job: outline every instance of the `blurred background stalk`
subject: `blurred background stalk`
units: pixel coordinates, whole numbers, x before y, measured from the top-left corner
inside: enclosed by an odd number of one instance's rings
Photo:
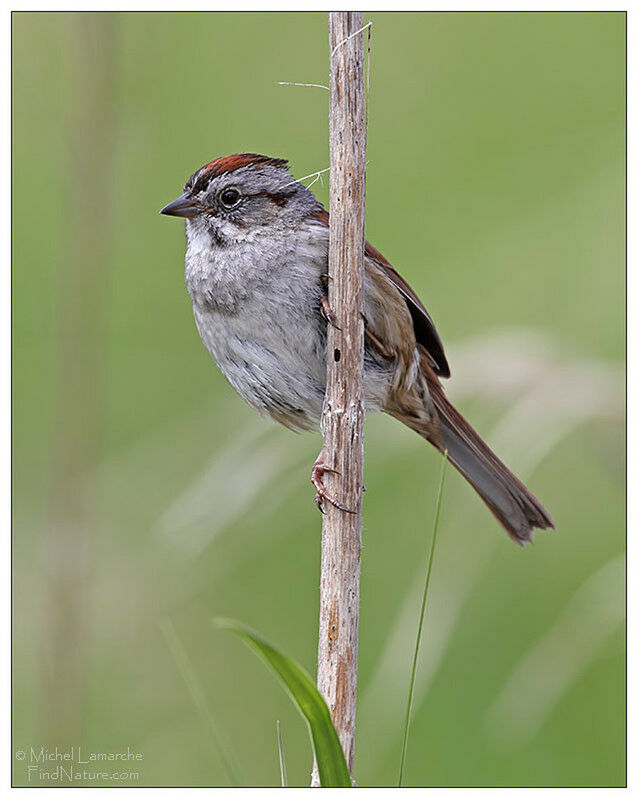
[[[95,517],[94,471],[99,457],[103,425],[106,305],[112,235],[110,190],[115,132],[114,80],[115,63],[114,43],[116,15],[105,13],[72,13],[69,23],[72,40],[69,85],[73,97],[69,105],[69,143],[71,149],[65,196],[55,199],[65,206],[66,255],[60,261],[58,334],[56,342],[57,386],[55,404],[50,520],[43,544],[46,573],[43,639],[41,723],[45,740],[52,745],[71,745],[81,740],[83,697],[92,602],[93,548]]]

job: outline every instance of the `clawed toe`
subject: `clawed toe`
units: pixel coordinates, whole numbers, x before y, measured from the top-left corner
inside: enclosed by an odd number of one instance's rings
[[[338,330],[341,330],[336,321],[336,316],[330,305],[326,296],[322,296],[320,301],[322,314],[328,323]]]
[[[323,484],[323,477],[326,472],[340,474],[340,472],[317,461],[312,468],[311,481],[316,488],[315,502],[322,513],[325,513],[323,502],[328,501],[334,506],[343,511],[349,513],[356,512],[348,508],[334,498],[325,488]]]

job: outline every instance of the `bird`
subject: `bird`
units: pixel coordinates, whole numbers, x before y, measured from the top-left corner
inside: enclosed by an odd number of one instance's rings
[[[286,159],[247,152],[215,158],[190,175],[180,196],[161,209],[160,214],[186,219],[185,279],[199,336],[229,383],[256,411],[295,431],[319,428],[326,386],[327,325],[335,322],[328,300],[329,213],[306,186],[293,178]],[[385,412],[416,432],[447,457],[474,489],[513,541],[521,545],[531,541],[535,529],[555,529],[554,521],[542,504],[496,455],[445,395],[441,381],[451,375],[443,344],[430,315],[416,293],[378,250],[366,242],[364,257],[363,311],[364,335],[364,392],[366,413]],[[311,473],[319,505],[327,500],[347,511],[323,488],[322,473],[330,469],[319,457]]]

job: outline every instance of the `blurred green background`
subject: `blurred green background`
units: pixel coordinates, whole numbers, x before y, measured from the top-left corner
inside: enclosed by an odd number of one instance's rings
[[[247,785],[279,784],[275,724],[280,719],[291,785],[307,785],[312,758],[304,726],[276,681],[236,639],[211,627],[213,616],[234,616],[258,630],[315,673],[321,526],[308,476],[320,435],[296,436],[257,417],[228,387],[198,338],[183,281],[184,239],[182,222],[157,215],[195,169],[216,156],[245,150],[289,158],[298,178],[328,166],[327,91],[278,85],[278,81],[327,82],[327,19],[324,13],[13,13],[13,407],[14,749],[79,746],[86,752],[138,751],[136,785],[227,785],[228,780],[201,712],[210,712]],[[452,367],[449,395],[552,512],[558,528],[522,551],[512,544],[461,477],[448,474],[418,680],[405,783],[438,786],[620,786],[625,780],[624,469],[625,14],[619,13],[374,13],[372,19],[367,206],[367,236],[415,287],[438,324]],[[436,453],[394,420],[374,416],[367,421],[359,702],[355,778],[361,787],[396,783],[401,727],[439,464]],[[195,704],[163,632],[169,626],[181,642],[202,692]],[[14,784],[46,784],[42,776],[14,759]],[[327,203],[327,181],[312,188]]]

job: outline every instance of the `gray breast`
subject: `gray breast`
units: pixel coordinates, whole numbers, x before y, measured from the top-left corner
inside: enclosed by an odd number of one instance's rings
[[[311,427],[320,417],[325,387],[325,322],[319,312],[322,289],[320,280],[326,249],[325,240],[318,236],[279,238],[275,240],[247,241],[241,246],[233,246],[232,253],[206,248],[205,253],[190,240],[187,255],[186,279],[200,336],[229,382],[247,402],[258,410],[294,427]],[[263,252],[269,252],[268,261],[263,260]]]

